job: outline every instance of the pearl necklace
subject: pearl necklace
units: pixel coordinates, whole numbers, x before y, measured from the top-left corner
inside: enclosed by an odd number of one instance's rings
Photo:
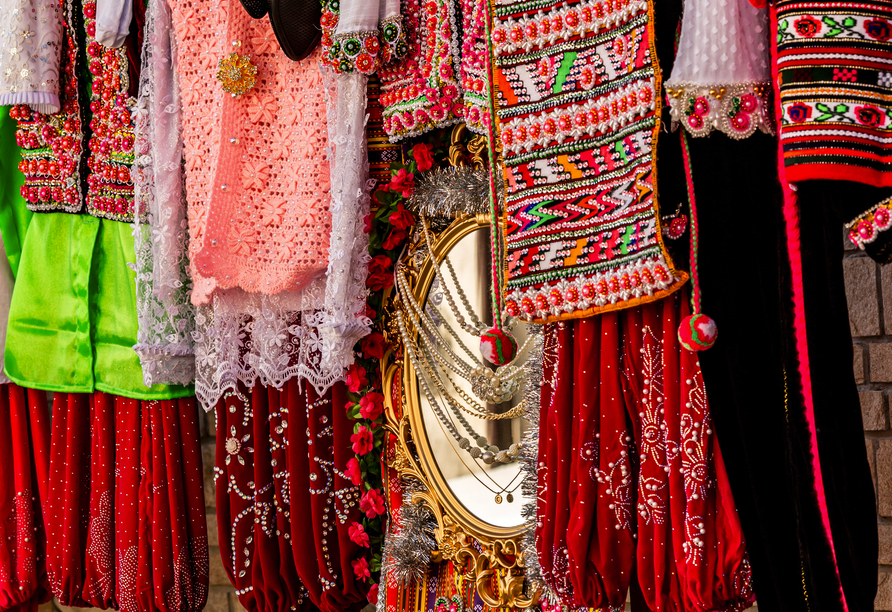
[[[396,316],[397,326],[407,354],[416,372],[420,386],[434,413],[447,432],[475,459],[479,459],[488,464],[513,462],[519,456],[522,444],[512,444],[506,451],[488,443],[487,438],[477,433],[461,412],[463,411],[478,418],[493,420],[514,418],[522,413],[525,404],[522,402],[505,413],[494,413],[468,396],[448,373],[450,371],[470,383],[473,393],[487,403],[502,403],[511,399],[522,388],[526,378],[525,369],[515,365],[516,358],[492,371],[467,347],[453,327],[442,316],[438,326],[415,298],[401,261],[394,273],[396,291],[399,301]],[[458,280],[449,258],[444,257],[446,267],[470,322],[465,318],[442,275],[439,264],[434,260],[434,273],[457,323],[461,329],[474,337],[487,328],[476,314]],[[438,329],[440,324],[470,359],[470,363],[456,353]],[[432,386],[440,393],[442,399],[469,437],[463,436],[456,426],[451,415],[447,414],[435,398]],[[421,226],[430,254],[434,253],[430,233],[425,219],[421,217]],[[450,393],[443,378],[450,383],[456,393]],[[517,354],[521,354],[529,342],[529,337]],[[417,334],[408,333],[410,324]],[[455,394],[470,407],[466,406],[456,398]],[[477,447],[472,447],[471,440],[477,442]]]

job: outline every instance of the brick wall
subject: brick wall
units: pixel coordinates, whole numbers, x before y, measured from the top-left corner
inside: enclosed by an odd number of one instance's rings
[[[860,398],[867,450],[878,502],[877,517],[880,540],[878,567],[878,581],[879,589],[875,604],[878,612],[892,611],[892,431],[889,414],[889,398],[892,393],[892,265],[880,267],[847,241],[844,268],[851,329],[854,340],[854,370]]]

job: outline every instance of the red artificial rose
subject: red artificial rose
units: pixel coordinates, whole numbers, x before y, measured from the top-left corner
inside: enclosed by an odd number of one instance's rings
[[[396,211],[390,214],[389,219],[390,224],[394,227],[401,230],[405,230],[414,226],[415,222],[415,217],[410,211],[406,210],[402,203],[398,203]]]
[[[360,546],[368,548],[370,547],[369,537],[367,533],[366,533],[362,524],[357,522],[353,522],[348,529],[348,534],[351,541]]]
[[[370,213],[365,216],[364,221],[364,233],[369,234],[372,228],[372,219],[373,217],[371,213]]]
[[[365,316],[372,320],[373,320],[377,317],[377,312],[367,304],[366,303],[365,310]]]
[[[368,383],[366,375],[366,370],[356,362],[349,367],[345,378],[348,388],[351,392],[356,393]]]
[[[417,165],[419,171],[425,171],[429,169],[433,166],[433,159],[431,152],[433,148],[432,145],[428,145],[423,143],[418,143],[413,147],[411,151]]]
[[[351,436],[352,448],[353,452],[358,455],[363,456],[370,452],[372,450],[374,441],[371,430],[362,425],[360,425],[355,433]]]
[[[368,277],[366,281],[366,286],[370,288],[373,292],[385,290],[393,285],[393,273],[389,270],[393,261],[385,255],[378,255],[371,260],[368,265]]]
[[[373,519],[380,515],[383,515],[385,511],[385,502],[384,498],[377,489],[371,489],[363,494],[360,500],[360,510],[365,513],[369,519]]]
[[[345,474],[353,484],[358,486],[361,482],[361,471],[359,461],[354,457],[348,460]]]
[[[376,605],[377,603],[379,592],[379,585],[376,583],[371,586],[369,590],[367,595],[367,599],[370,604]]]
[[[389,271],[393,261],[385,255],[377,255],[369,261],[368,268],[369,274],[383,273]]]
[[[388,186],[390,190],[400,193],[403,197],[410,197],[415,187],[413,173],[407,173],[405,169],[400,169],[395,176],[392,177]]]
[[[384,396],[382,394],[375,392],[371,392],[360,398],[360,415],[365,419],[374,421],[380,416],[383,411]]]
[[[365,558],[360,558],[351,562],[356,579],[363,581],[370,578],[370,574],[368,562]]]
[[[374,332],[362,339],[361,348],[366,358],[382,359],[384,354],[384,339],[382,334],[378,332]]]
[[[383,241],[382,246],[385,250],[392,250],[398,247],[401,242],[407,238],[408,234],[402,230],[395,229],[390,232],[387,238]]]

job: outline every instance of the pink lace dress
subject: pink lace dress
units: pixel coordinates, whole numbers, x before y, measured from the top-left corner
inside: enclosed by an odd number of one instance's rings
[[[331,227],[325,98],[316,55],[296,64],[280,53],[268,20],[254,20],[227,0],[212,5],[194,0],[172,0],[173,20],[179,56],[179,76],[182,104],[191,265],[194,286],[191,300],[197,305],[207,303],[215,289],[240,288],[251,293],[274,294],[302,289],[326,271]],[[228,94],[217,77],[219,61],[233,52],[245,57],[257,68],[255,85],[241,95]]]
[[[357,242],[353,229],[356,206],[344,206],[344,201],[357,199],[357,188],[333,187],[330,165],[352,166],[351,176],[362,172],[358,164],[348,162],[348,149],[330,140],[336,87],[323,82],[318,51],[302,62],[291,62],[280,51],[268,21],[254,21],[232,0],[209,4],[195,0],[171,0],[180,102],[189,239],[188,254],[192,286],[191,301],[197,307],[193,332],[196,394],[206,409],[216,404],[225,391],[257,384],[279,388],[293,376],[309,381],[320,394],[340,378],[353,359],[352,347],[368,325],[352,322],[353,301],[340,286],[365,286],[352,278],[365,270],[362,248],[356,265],[351,264]],[[333,234],[333,211],[338,228]],[[349,216],[348,228],[340,228]]]

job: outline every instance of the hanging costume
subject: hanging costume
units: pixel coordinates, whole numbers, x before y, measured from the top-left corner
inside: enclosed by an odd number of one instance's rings
[[[208,554],[201,460],[196,405],[192,398],[143,402],[98,392],[91,395],[57,393],[54,397],[52,449],[50,460],[50,488],[47,507],[55,509],[46,516],[48,550],[47,567],[53,593],[63,605],[115,608],[129,612],[171,611],[193,612],[204,608],[208,586]]]
[[[371,326],[365,314],[365,280],[368,239],[362,230],[369,203],[362,114],[352,112],[365,95],[366,77],[359,73],[335,80],[324,74],[318,50],[301,62],[290,62],[280,51],[267,21],[254,21],[234,1],[211,9],[197,2],[172,2],[172,40],[156,38],[153,52],[162,57],[175,48],[181,113],[181,134],[174,121],[157,127],[174,142],[181,136],[185,155],[185,197],[159,201],[160,209],[179,216],[188,198],[189,254],[195,311],[196,392],[207,410],[216,406],[218,422],[216,466],[218,527],[224,564],[242,605],[253,612],[321,609],[332,612],[363,607],[367,590],[354,575],[352,562],[365,555],[348,537],[348,527],[358,515],[359,489],[345,477],[352,424],[346,424],[344,387],[339,381],[353,360],[353,346]],[[172,232],[162,239],[173,252],[185,252]]]
[[[678,289],[687,276],[676,272],[667,256],[658,227],[654,189],[655,173],[653,147],[656,139],[659,77],[652,64],[653,26],[647,4],[622,1],[607,14],[594,1],[564,5],[550,4],[544,15],[526,15],[522,5],[507,4],[494,9],[498,21],[493,32],[501,139],[505,160],[508,278],[506,290],[506,312],[526,320],[552,320],[582,317],[656,300]]]
[[[357,610],[366,605],[365,588],[355,579],[351,562],[360,550],[348,535],[348,527],[358,518],[360,490],[345,473],[348,459],[354,457],[349,445],[336,442],[347,439],[354,429],[342,409],[346,400],[345,386],[339,382],[324,396],[318,396],[311,385],[291,380],[280,390],[259,386],[227,392],[217,408],[217,452],[215,472],[219,537],[224,564],[241,602],[249,611],[279,612],[291,609],[324,611]]]
[[[752,563],[753,581],[760,610],[871,610],[876,592],[875,567],[877,552],[874,494],[865,454],[859,404],[851,368],[851,339],[843,288],[839,225],[884,196],[867,185],[810,181],[819,178],[862,180],[880,185],[882,140],[869,122],[841,113],[838,103],[854,111],[852,101],[868,95],[873,101],[883,84],[872,71],[868,37],[848,35],[823,42],[814,34],[857,30],[870,21],[871,8],[849,23],[845,7],[837,6],[824,16],[820,2],[798,4],[788,13],[779,2],[777,18],[764,9],[755,12],[748,2],[685,2],[677,59],[667,90],[674,118],[694,137],[706,135],[710,124],[724,133],[689,140],[700,237],[700,276],[704,310],[715,318],[722,338],[700,357],[719,438],[726,456],[739,458],[727,465]],[[768,52],[774,39],[779,43],[775,79],[781,86],[780,154],[777,141],[752,131],[775,125],[771,84]],[[747,252],[747,300],[740,299],[740,282],[727,263]],[[703,33],[720,22],[726,45],[705,47]],[[869,75],[863,85],[849,85],[849,71]],[[709,67],[728,63],[738,65],[726,75],[711,71]],[[674,34],[677,20],[662,25],[664,37]],[[755,231],[739,217],[762,220]],[[777,181],[779,153],[787,166]],[[797,197],[786,185],[786,181],[798,181]],[[862,48],[845,61],[839,52]],[[720,102],[710,93],[726,92]]]
[[[293,375],[312,382],[320,392],[330,386],[352,362],[352,347],[358,337],[350,319],[333,321],[334,310],[355,312],[352,299],[326,300],[327,285],[337,282],[356,283],[353,271],[324,274],[329,264],[329,237],[332,232],[331,159],[324,123],[325,90],[316,55],[295,64],[280,54],[268,22],[251,20],[240,6],[218,13],[182,1],[173,6],[173,24],[177,47],[190,233],[189,253],[193,284],[192,302],[199,307],[196,322],[197,393],[205,407],[213,406],[225,390],[259,382],[280,388]],[[243,76],[230,81],[217,67],[223,57]],[[353,231],[342,234],[347,243],[336,242],[338,253],[353,253]],[[250,340],[240,337],[242,328],[248,332]]]
[[[631,581],[637,579],[650,610],[741,610],[752,604],[752,586],[743,537],[714,432],[696,355],[679,347],[676,329],[689,310],[683,293],[651,304],[572,322],[552,324],[546,331],[539,455],[539,501],[537,515],[537,542],[543,577],[565,605],[622,609]]]
[[[621,608],[632,585],[651,610],[740,610],[753,603],[749,565],[721,454],[712,433],[698,360],[678,344],[677,327],[688,310],[677,290],[688,277],[672,266],[660,230],[655,147],[660,130],[660,67],[656,62],[654,5],[623,1],[609,7],[586,1],[539,8],[543,13],[527,13],[521,3],[495,6],[494,40],[501,140],[505,158],[508,266],[506,308],[511,315],[538,321],[570,320],[549,331],[558,360],[550,364],[546,347],[544,386],[541,400],[536,541],[542,577],[561,605]]]
[[[0,473],[0,538],[0,549],[0,609],[25,612],[34,610],[51,597],[46,572],[46,544],[42,507],[47,495],[47,481],[50,422],[45,393],[18,387],[0,373],[0,435],[6,442],[0,449],[0,463],[4,468]],[[17,224],[13,222],[8,225],[17,229],[11,236],[8,250],[0,237],[0,314],[0,344],[5,343],[7,314],[14,284],[13,273],[7,255],[17,253],[19,232],[24,233],[26,223]],[[4,155],[0,161],[0,198],[9,193],[19,196],[15,187],[19,177],[14,155]],[[0,117],[0,137],[4,145],[10,141],[14,132],[14,122],[2,113]],[[3,215],[8,216],[11,211],[4,205]]]
[[[138,611],[202,609],[207,595],[208,563],[197,411],[189,386],[144,385],[139,359],[132,349],[137,337],[135,274],[127,265],[135,259],[131,229],[120,221],[133,221],[132,150],[133,39],[122,49],[108,50],[94,40],[96,3],[72,2],[40,23],[44,30],[57,20],[61,58],[54,58],[62,82],[57,84],[60,112],[46,115],[24,98],[9,113],[19,123],[15,140],[21,148],[19,167],[25,181],[13,209],[35,211],[25,234],[19,222],[24,213],[3,211],[1,233],[19,243],[6,358],[6,375],[26,387],[54,392],[52,449],[35,447],[35,462],[49,461],[50,479],[41,501],[46,503],[46,570],[53,593],[62,603]],[[29,55],[27,60],[37,65],[43,58]]]

